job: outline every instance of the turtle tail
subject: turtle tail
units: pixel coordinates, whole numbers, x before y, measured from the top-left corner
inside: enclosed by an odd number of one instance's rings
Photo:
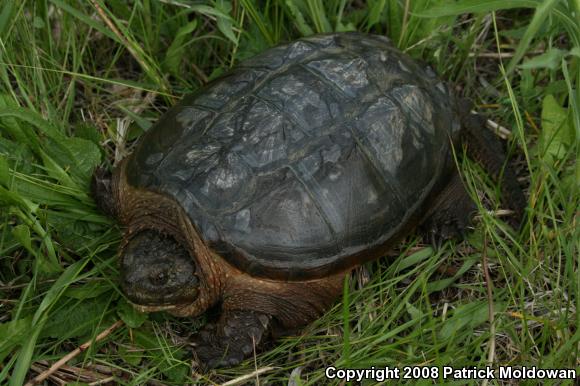
[[[515,226],[520,227],[525,213],[527,202],[523,192],[517,181],[515,171],[505,162],[505,157],[501,142],[490,131],[485,128],[486,121],[485,117],[479,114],[472,114],[466,104],[460,107],[460,114],[464,129],[462,133],[462,143],[467,146],[467,152],[468,156],[481,164],[490,175],[500,186],[502,203],[511,209],[515,212]]]

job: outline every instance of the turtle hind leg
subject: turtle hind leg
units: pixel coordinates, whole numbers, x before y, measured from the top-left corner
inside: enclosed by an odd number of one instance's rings
[[[424,237],[434,245],[439,245],[447,240],[456,238],[460,239],[464,238],[466,231],[470,227],[473,215],[476,210],[476,206],[468,194],[458,173],[454,172],[451,177],[449,182],[443,189],[431,204],[421,223],[419,228]]]
[[[461,116],[464,129],[462,135],[462,141],[467,147],[467,152],[468,156],[481,164],[490,175],[500,186],[502,203],[514,211],[515,215],[512,222],[515,227],[519,228],[527,206],[527,202],[522,190],[517,181],[516,175],[508,163],[504,168],[505,153],[501,143],[490,131],[485,128],[486,118],[479,114],[472,114],[463,106]]]
[[[91,181],[91,194],[99,210],[108,216],[114,218],[118,217],[118,205],[115,201],[115,198],[113,192],[113,180],[112,173],[107,169],[103,167],[97,167],[94,172]]]

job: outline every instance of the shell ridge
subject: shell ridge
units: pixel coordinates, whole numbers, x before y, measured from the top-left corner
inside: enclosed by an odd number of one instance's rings
[[[409,114],[413,114],[416,119],[415,113],[418,115],[418,113],[412,109],[402,101],[396,97],[389,93],[382,93],[382,96],[386,98],[392,102],[398,108],[401,113],[407,117],[408,121],[408,125],[414,124],[412,120],[408,118]],[[395,189],[399,198],[405,197],[402,193],[401,188],[398,183],[394,185]],[[397,181],[394,176],[389,173],[393,181]],[[408,200],[401,200],[402,203],[409,204]],[[423,121],[423,117],[420,117],[421,121]],[[431,182],[434,178],[435,180],[435,176],[430,180]],[[419,127],[422,129],[424,127]]]
[[[384,95],[388,98],[399,108],[402,113],[408,117],[408,123],[407,127],[410,129],[414,126],[420,134],[419,136],[414,130],[410,130],[414,141],[419,141],[425,147],[429,147],[424,143],[433,141],[425,133],[430,133],[434,138],[437,134],[436,131],[438,130],[432,119],[426,119],[426,117],[415,109],[416,105],[404,101],[398,93],[394,92]],[[433,99],[421,84],[414,85],[405,85],[393,88],[393,92],[400,89],[406,89],[412,87],[421,92],[426,102],[431,103]],[[445,158],[439,155],[428,161],[433,162],[437,165],[431,165],[434,170],[441,170],[441,160]],[[434,183],[441,175],[436,173],[429,181],[429,184],[423,188],[423,192],[431,190]],[[423,200],[427,195],[421,194],[419,199]],[[431,104],[431,108],[435,107]],[[426,108],[427,106],[420,105]],[[412,205],[412,202],[407,203]]]
[[[407,103],[400,99],[402,97],[396,93],[387,95],[400,107],[403,112],[409,113],[419,122],[417,123],[423,124],[424,122],[428,122],[424,115],[415,110],[414,106]],[[429,95],[423,86],[417,85],[416,88],[423,94]],[[400,87],[393,88],[393,91],[404,88],[404,87],[409,85],[399,86]],[[430,99],[429,97],[424,99]]]
[[[347,125],[349,130],[355,141],[356,146],[357,150],[363,157],[370,166],[376,175],[381,177],[377,179],[383,189],[387,190],[391,190],[395,197],[396,197],[400,204],[406,204],[406,200],[401,197],[403,197],[402,193],[399,188],[396,184],[387,184],[386,181],[394,181],[395,179],[393,175],[389,172],[378,165],[370,153],[353,128],[349,125]]]
[[[446,170],[447,133],[455,118],[448,98],[425,72],[408,63],[412,60],[381,38],[359,34],[339,34],[301,40],[268,50],[255,61],[249,61],[182,101],[162,124],[158,126],[133,163],[135,186],[161,191],[181,204],[207,245],[227,261],[249,275],[286,278],[312,278],[345,268],[365,258],[364,253],[386,243],[409,227],[429,194],[438,187]]]
[[[195,108],[204,111],[216,114],[219,113],[219,110],[217,110],[211,107],[205,105],[193,103],[192,104],[184,105],[185,108],[185,106]]]
[[[334,241],[335,246],[338,248],[338,238],[337,233],[332,224],[330,220],[325,212],[321,207],[316,196],[313,194],[308,185],[299,175],[295,169],[291,165],[287,165],[287,167],[292,173],[294,178],[299,182],[314,204],[319,214],[325,223],[329,230]]]
[[[254,93],[253,93],[248,96],[264,103],[270,107],[278,112],[282,117],[286,119],[302,132],[306,137],[311,137],[307,130],[289,114],[285,110],[280,108],[273,102]]]
[[[300,63],[298,66],[314,76],[324,84],[329,87],[333,90],[337,92],[341,96],[348,100],[356,99],[356,96],[350,95],[346,92],[338,85],[330,79],[321,74],[317,69],[311,68],[307,65]]]
[[[158,179],[157,172],[165,167],[167,162],[174,154],[178,154],[182,149],[190,147],[190,143],[195,142],[200,139],[204,137],[207,129],[207,122],[202,129],[197,129],[194,133],[190,133],[190,131],[196,123],[200,121],[194,121],[189,128],[184,129],[184,133],[192,134],[187,137],[187,141],[182,141],[176,146],[167,151],[163,158],[158,164],[155,170],[155,175]],[[190,107],[204,111],[214,114],[214,119],[219,113],[212,109],[206,107],[208,106],[192,105],[188,107]]]
[[[268,68],[268,74],[264,76],[261,80],[257,82],[252,86],[247,91],[245,96],[252,94],[256,94],[267,82],[285,72],[291,67],[297,63],[304,61],[325,53],[323,49],[318,49],[307,54],[302,58],[297,58],[297,60],[293,60],[289,63],[274,70]],[[219,111],[221,114],[233,111],[239,102],[239,100],[231,99],[221,107]],[[218,114],[210,121],[204,133],[210,130],[213,126],[219,115]],[[255,67],[247,67],[243,66],[244,71],[251,71],[255,69]],[[292,43],[288,44],[286,49],[292,46]],[[240,99],[241,101],[244,97],[243,95]]]

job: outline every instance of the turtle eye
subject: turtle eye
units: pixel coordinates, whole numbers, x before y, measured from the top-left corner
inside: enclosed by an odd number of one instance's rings
[[[191,303],[198,297],[199,280],[195,274],[196,268],[195,261],[185,248],[172,237],[163,236],[153,230],[146,230],[137,234],[128,242],[121,255],[121,267],[122,289],[130,300],[140,305],[169,305]]]

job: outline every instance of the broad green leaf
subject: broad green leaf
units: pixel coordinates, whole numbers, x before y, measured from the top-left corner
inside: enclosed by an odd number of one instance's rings
[[[565,51],[555,48],[553,48],[542,54],[525,61],[524,63],[519,66],[524,69],[547,68],[554,70],[559,68],[562,58],[565,54]]]
[[[41,333],[41,337],[49,337],[63,339],[67,339],[89,335],[95,331],[107,310],[109,302],[106,298],[100,297],[99,298],[85,299],[81,302],[76,300],[66,302],[51,312]]]
[[[180,28],[177,32],[173,41],[169,47],[166,52],[164,63],[166,69],[174,75],[178,73],[179,65],[181,61],[184,50],[188,39],[193,31],[197,28],[198,20],[194,18],[194,20],[186,24]]]
[[[476,250],[481,251],[486,248],[486,253],[488,258],[492,258],[493,259],[499,257],[495,248],[487,248],[484,244],[488,241],[484,241],[484,234],[480,232],[472,232],[467,235],[467,240],[472,247]],[[522,266],[518,266],[518,269],[523,269]]]
[[[133,338],[136,345],[145,349],[153,350],[159,348],[160,344],[159,345],[159,340],[149,329],[145,328],[141,328],[133,331]]]
[[[16,168],[17,170],[10,171],[10,184],[13,183],[12,177],[17,171],[31,175],[37,173],[39,170],[33,153],[27,144],[23,142],[18,142],[9,140],[0,136],[0,152],[8,162],[9,167],[12,169]]]
[[[85,139],[72,137],[64,137],[58,140],[47,139],[45,149],[48,156],[59,165],[63,171],[69,171],[70,174],[75,177],[78,182],[85,183],[88,187],[88,182],[95,167],[99,165],[101,160],[101,153],[97,145],[91,141]]]
[[[511,29],[503,30],[498,30],[498,35],[504,37],[510,38],[511,39],[520,40],[523,36],[526,30],[526,25],[524,25],[524,26]]]
[[[95,126],[83,123],[74,128],[74,132],[77,137],[88,140],[98,145],[101,140],[101,135]]]
[[[71,169],[71,173],[78,176],[82,180],[89,181],[96,166],[98,166],[101,162],[101,152],[97,145],[91,141],[80,138],[68,137],[62,144],[67,147],[71,153],[73,159],[71,161],[71,168],[74,160],[74,169]]]
[[[489,317],[487,302],[478,301],[471,303],[462,305],[455,309],[452,315],[445,322],[439,333],[442,339],[446,339],[450,338],[459,330],[465,327],[475,327],[485,322]]]
[[[222,14],[227,16],[217,16],[217,24],[218,28],[234,45],[238,45],[238,40],[233,30],[233,20],[228,14],[232,11],[232,6],[229,1],[221,0],[216,1],[216,6],[220,10]]]
[[[148,316],[147,314],[138,311],[130,304],[123,298],[119,302],[117,306],[117,312],[119,316],[125,323],[128,327],[133,328],[138,328],[147,320]]]
[[[542,126],[542,130],[540,138],[541,154],[547,162],[552,163],[557,160],[561,159],[565,156],[568,146],[572,143],[574,136],[573,130],[567,118],[568,114],[566,110],[558,104],[555,98],[551,95],[547,95],[544,99],[542,105],[542,112],[541,116]]]
[[[143,349],[138,348],[124,345],[120,345],[118,348],[118,353],[123,360],[125,362],[133,366],[138,366],[141,362],[145,353]]]
[[[48,217],[61,245],[79,254],[83,254],[94,249],[99,243],[103,241],[102,236],[111,229],[111,224],[108,219],[101,216],[87,214],[83,220],[76,219],[64,215],[64,212],[50,211]]]
[[[188,364],[181,362],[173,361],[174,363],[168,365],[160,368],[163,374],[168,377],[172,381],[178,383],[184,382],[187,376],[190,371]]]
[[[187,7],[195,12],[209,16],[213,16],[217,18],[218,17],[227,19],[229,17],[231,21],[231,18],[228,14],[223,12],[223,11],[216,7],[211,7],[207,5],[189,5],[191,6]]]
[[[31,324],[31,317],[13,320],[0,324],[0,364],[4,358],[11,353],[14,348],[22,342],[25,336],[29,333]]]
[[[218,18],[217,20],[217,24],[218,28],[234,45],[238,45],[238,40],[235,34],[234,33],[231,21],[227,19],[222,18]]]
[[[568,54],[572,56],[576,56],[576,57],[580,58],[580,47],[576,46],[570,50]]]
[[[387,7],[387,18],[386,22],[387,24],[389,37],[394,41],[397,42],[399,41],[401,37],[403,18],[404,6],[397,1],[399,0],[389,0]]]

